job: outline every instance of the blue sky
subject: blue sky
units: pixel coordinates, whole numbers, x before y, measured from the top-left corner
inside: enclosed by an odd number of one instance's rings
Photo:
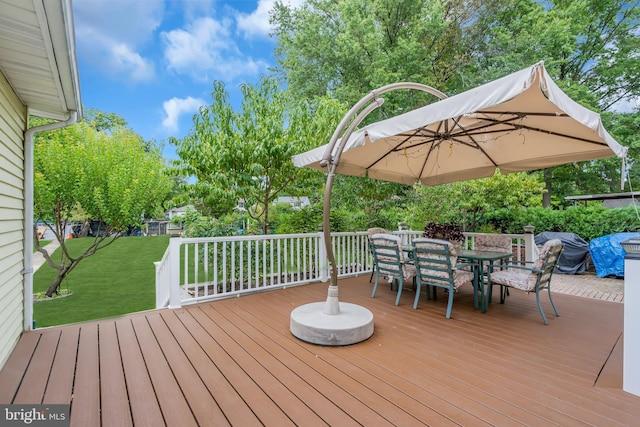
[[[199,0],[73,0],[77,54],[82,101],[85,108],[93,108],[122,116],[134,131],[148,140],[154,139],[165,144],[165,157],[175,158],[175,149],[166,141],[170,136],[181,138],[191,130],[192,117],[201,105],[210,104],[213,80],[224,81],[233,105],[237,108],[241,99],[239,85],[246,82],[255,83],[275,62],[273,55],[274,42],[268,36],[269,31],[268,14],[276,0],[239,0],[233,1]],[[293,4],[299,4],[301,0],[289,0]]]

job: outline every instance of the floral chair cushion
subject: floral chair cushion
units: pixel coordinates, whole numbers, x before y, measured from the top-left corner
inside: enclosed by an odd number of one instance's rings
[[[417,271],[415,265],[406,261],[409,261],[408,257],[404,254],[400,237],[392,234],[381,233],[379,234],[374,234],[371,238],[372,241],[381,246],[388,246],[390,247],[389,251],[388,249],[389,257],[385,257],[384,254],[388,250],[385,249],[381,249],[381,258],[378,262],[386,260],[389,261],[395,261],[395,250],[394,246],[396,246],[400,254],[402,265],[402,273],[403,279],[408,279],[417,275]]]
[[[442,244],[446,245],[449,249],[449,258],[452,268],[457,264],[457,255],[455,245],[449,241],[434,239],[414,239],[413,244],[415,248],[440,249]],[[453,270],[453,276],[454,288],[457,289],[464,284],[473,281],[474,277],[473,272],[462,270]],[[420,263],[420,273],[422,274],[440,277],[443,279],[442,284],[447,287],[449,276],[448,272],[429,269],[429,262],[426,260]],[[446,256],[438,254],[433,254],[434,259],[444,260]]]
[[[499,271],[493,272],[491,276],[491,282],[502,285],[513,287],[528,292],[535,291],[536,284],[538,281],[538,274],[533,271],[513,269],[508,269]],[[533,266],[533,270],[542,270],[545,266],[545,261],[550,251],[555,247],[563,245],[559,239],[553,239],[546,242],[540,251],[539,255]],[[550,278],[552,272],[549,268],[549,271],[544,271],[541,276],[539,283],[546,283]],[[553,264],[556,259],[549,259],[549,263]]]
[[[383,228],[375,227],[377,228],[370,228],[367,230],[367,234],[369,238],[370,238],[377,234],[388,234],[386,230]]]
[[[480,250],[492,251],[501,252],[512,252],[512,241],[510,237],[502,235],[492,234],[483,234],[477,236],[475,240],[475,249]]]

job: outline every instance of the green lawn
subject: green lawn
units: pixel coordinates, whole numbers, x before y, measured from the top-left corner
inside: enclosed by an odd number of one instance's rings
[[[69,275],[62,285],[62,289],[68,288],[72,295],[67,297],[49,301],[34,302],[34,318],[37,327],[51,326],[111,317],[155,308],[155,267],[153,262],[160,261],[169,243],[169,236],[155,236],[153,237],[125,237],[117,239],[113,244],[82,261]],[[46,262],[34,275],[34,292],[44,292],[55,277],[55,271]],[[92,239],[82,238],[66,241],[71,253],[79,253],[91,243]],[[58,248],[53,254],[53,259],[59,259],[62,251]]]

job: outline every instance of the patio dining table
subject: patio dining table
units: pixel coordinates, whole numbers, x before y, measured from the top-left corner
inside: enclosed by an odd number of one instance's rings
[[[474,281],[474,308],[478,309],[478,291],[480,291],[480,306],[483,313],[487,311],[487,300],[484,289],[485,285],[485,263],[486,265],[487,281],[490,285],[490,275],[493,270],[496,261],[504,262],[509,260],[513,253],[507,252],[480,250],[471,250],[463,249],[458,251],[458,259],[474,265],[473,271],[475,276]],[[403,251],[407,253],[408,258],[414,258],[414,249],[413,245],[402,245]]]
[[[485,276],[484,272],[485,262],[487,265],[487,282],[490,286],[490,275],[494,268],[494,263],[498,261],[502,262],[507,261],[512,257],[512,253],[508,252],[477,250],[471,250],[463,249],[458,252],[458,258],[467,261],[469,261],[475,265],[474,271],[475,273],[475,282],[480,291],[481,310],[483,313],[487,311],[487,300],[484,289],[485,283]],[[474,289],[474,304],[477,308],[477,299],[478,289]],[[492,295],[490,291],[488,295]]]

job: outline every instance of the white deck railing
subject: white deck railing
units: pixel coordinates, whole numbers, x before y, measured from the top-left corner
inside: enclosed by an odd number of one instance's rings
[[[161,261],[156,262],[156,307],[176,308],[188,304],[235,296],[258,291],[294,286],[328,280],[329,272],[323,237],[323,233],[270,235],[193,238],[172,237],[168,248]],[[366,232],[341,232],[330,235],[339,278],[371,273],[373,265],[369,250]],[[517,261],[534,259],[533,235],[515,234],[512,237]],[[422,235],[421,231],[397,231],[405,243],[410,243],[413,239]],[[475,238],[479,233],[465,233],[465,247],[473,248]]]

